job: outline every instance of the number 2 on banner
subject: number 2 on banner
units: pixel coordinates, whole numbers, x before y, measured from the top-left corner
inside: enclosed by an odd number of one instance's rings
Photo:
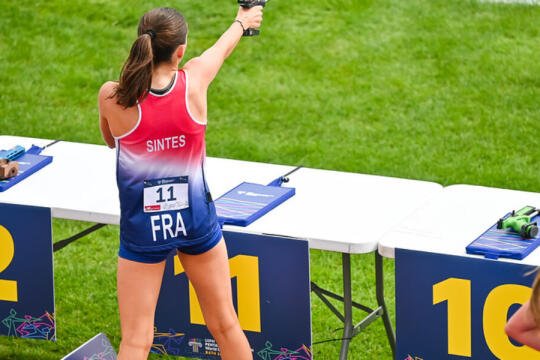
[[[9,231],[4,227],[0,225],[0,273],[2,273],[10,264],[14,256],[14,242],[12,237]],[[17,282],[12,280],[4,280],[0,279],[0,301],[9,301],[16,302],[18,301]]]
[[[526,359],[531,360],[540,359],[540,353],[525,346],[514,346],[504,332],[504,327],[506,323],[508,310],[513,304],[523,304],[528,300],[531,294],[531,288],[521,285],[505,284],[496,287],[489,293],[485,301],[483,311],[483,330],[486,343],[493,354],[500,359]],[[472,357],[471,332],[471,281],[466,279],[450,278],[433,285],[433,305],[446,301],[448,312],[447,320],[448,324],[448,354],[468,357]]]

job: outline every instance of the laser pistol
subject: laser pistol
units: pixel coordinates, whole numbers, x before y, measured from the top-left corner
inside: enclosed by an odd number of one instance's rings
[[[269,0],[238,0],[238,3],[241,7],[246,8],[251,8],[256,6],[260,6],[264,7],[268,1]],[[259,35],[260,31],[256,29],[249,28],[244,31],[243,36],[252,36]]]
[[[513,211],[508,217],[499,219],[497,226],[498,229],[505,229],[510,228],[521,235],[522,238],[526,239],[535,238],[538,233],[538,227],[536,222],[532,222],[532,219],[540,213],[539,209],[531,206],[526,206],[521,209],[517,211]]]
[[[25,151],[24,147],[18,145],[8,150],[0,150],[0,180],[4,180],[13,177],[17,175],[19,171],[19,165],[16,159],[24,155]]]

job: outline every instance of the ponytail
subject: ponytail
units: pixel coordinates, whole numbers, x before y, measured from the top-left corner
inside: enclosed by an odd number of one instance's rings
[[[144,98],[147,94],[151,86],[153,63],[152,35],[148,33],[144,33],[137,38],[131,48],[129,56],[122,68],[119,83],[115,90],[113,96],[115,96],[118,104],[126,108],[134,106],[138,100]]]
[[[116,98],[117,103],[126,108],[134,106],[138,100],[142,101],[149,91],[151,86],[153,67],[163,62],[170,61],[174,51],[178,46],[186,43],[187,35],[187,25],[182,14],[171,8],[157,8],[146,13],[140,20],[137,32],[138,37],[132,46],[129,56],[122,69],[119,82],[112,96]]]

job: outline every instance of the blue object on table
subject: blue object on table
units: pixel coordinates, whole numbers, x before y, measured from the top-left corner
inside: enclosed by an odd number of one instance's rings
[[[52,156],[40,155],[43,148],[33,145],[29,150],[25,151],[23,147],[18,145],[13,148],[8,150],[0,150],[0,158],[6,158],[12,161],[15,160],[19,163],[19,174],[13,177],[5,180],[0,180],[0,192],[6,191],[8,189],[19,182],[28,177],[45,166],[52,162]]]
[[[20,146],[21,145],[17,145],[11,149],[7,150],[0,150],[0,159],[6,159],[10,161],[16,160],[18,158],[23,155],[24,155],[25,151],[24,147]]]
[[[524,258],[540,245],[540,238],[538,235],[530,239],[523,239],[520,234],[515,232],[510,229],[498,229],[496,224],[495,224],[467,246],[465,251],[469,254],[483,255],[487,258],[494,259],[501,257],[521,260]],[[512,213],[508,213],[504,218],[508,217]],[[539,216],[532,219],[533,221],[537,220]]]
[[[291,197],[295,194],[295,188],[285,187],[279,186],[284,182],[284,178],[280,177],[271,182],[268,186],[254,183],[243,182],[220,197],[215,202],[219,222],[222,224],[228,224],[240,226],[246,226],[262,216]]]

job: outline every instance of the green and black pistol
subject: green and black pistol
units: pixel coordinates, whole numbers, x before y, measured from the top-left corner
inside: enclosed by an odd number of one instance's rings
[[[505,229],[510,228],[516,232],[520,234],[523,239],[528,239],[535,238],[538,233],[538,227],[536,222],[532,222],[532,219],[539,214],[540,210],[532,206],[526,206],[521,209],[517,211],[513,211],[508,217],[499,219],[497,223],[497,229]]]

